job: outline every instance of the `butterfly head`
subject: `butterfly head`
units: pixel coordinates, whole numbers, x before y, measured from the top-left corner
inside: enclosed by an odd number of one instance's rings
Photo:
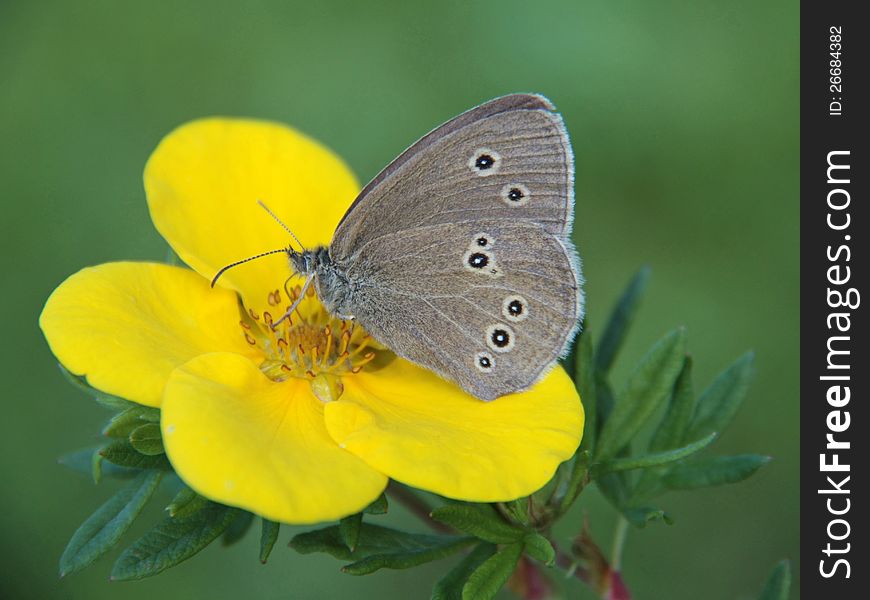
[[[286,249],[292,269],[297,273],[301,275],[309,275],[313,274],[323,267],[331,263],[329,253],[326,247],[321,246],[311,250],[305,249],[301,251],[296,251],[292,249]]]

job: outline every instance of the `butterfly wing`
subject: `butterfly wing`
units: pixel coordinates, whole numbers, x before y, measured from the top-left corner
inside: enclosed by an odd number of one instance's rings
[[[402,356],[459,383],[465,390],[487,401],[504,394],[528,388],[540,378],[564,350],[572,337],[582,309],[579,274],[574,251],[538,224],[488,219],[480,221],[431,225],[383,235],[370,242],[356,254],[346,272],[353,294],[353,310],[357,321],[375,337]]]
[[[570,235],[573,206],[573,155],[562,119],[544,97],[536,95],[516,94],[493,100],[462,114],[429,133],[405,151],[364,188],[336,229],[330,248],[331,255],[338,260],[344,259],[376,237],[422,226],[488,218],[496,211],[509,219],[536,223],[555,235]]]
[[[346,275],[350,292],[344,310],[355,317],[375,338],[406,358],[454,380],[479,398],[490,399],[531,386],[549,367],[570,342],[582,311],[579,264],[569,238],[573,206],[573,156],[562,120],[545,97],[519,94],[498,98],[458,116],[417,141],[365,187],[338,226],[329,250],[333,264]]]

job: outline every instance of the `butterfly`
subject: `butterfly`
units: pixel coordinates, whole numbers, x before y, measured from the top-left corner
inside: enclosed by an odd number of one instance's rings
[[[328,247],[286,251],[293,270],[306,278],[300,298],[312,283],[326,310],[341,318],[353,319],[394,353],[454,381],[473,396],[486,400],[527,389],[546,374],[571,343],[583,314],[581,263],[570,239],[573,216],[573,153],[564,123],[550,102],[541,95],[515,94],[493,99],[448,121],[414,143],[364,187],[340,222]]]

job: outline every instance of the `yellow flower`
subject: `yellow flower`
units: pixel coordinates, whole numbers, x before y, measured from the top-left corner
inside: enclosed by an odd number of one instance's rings
[[[285,126],[259,121],[214,118],[192,122],[177,129],[162,141],[145,167],[145,187],[153,222],[181,259],[194,270],[162,264],[119,262],[83,269],[58,286],[47,302],[39,321],[52,350],[64,366],[99,389],[159,409],[166,453],[179,476],[196,491],[215,501],[244,508],[275,521],[303,524],[335,519],[360,511],[380,494],[389,478],[452,498],[473,501],[504,501],[531,493],[549,481],[559,463],[572,455],[579,443],[583,424],[582,406],[571,380],[557,367],[533,389],[485,403],[465,393],[459,387],[391,354],[358,328],[327,315],[315,298],[309,298],[273,333],[266,323],[284,312],[289,301],[283,285],[290,273],[286,257],[278,253],[228,271],[213,290],[208,281],[221,267],[237,259],[286,245],[286,234],[255,203],[260,198],[290,225],[307,248],[325,244],[358,191],[358,184],[344,164],[322,145]]]

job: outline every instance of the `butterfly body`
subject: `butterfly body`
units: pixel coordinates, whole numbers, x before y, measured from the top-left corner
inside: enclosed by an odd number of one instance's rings
[[[547,99],[537,95],[517,94],[492,100],[457,117],[429,133],[403,153],[366,186],[342,219],[328,248],[288,252],[292,268],[314,282],[320,300],[331,314],[357,320],[373,337],[403,357],[458,383],[467,391],[484,400],[526,389],[540,379],[566,350],[576,332],[583,310],[579,260],[570,239],[573,210],[573,156],[563,122]]]

